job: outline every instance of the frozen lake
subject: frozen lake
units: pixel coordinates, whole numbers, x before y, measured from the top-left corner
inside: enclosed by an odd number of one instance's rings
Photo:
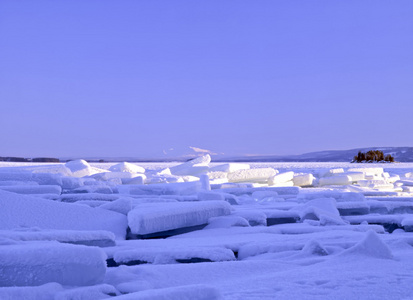
[[[413,299],[413,163],[376,164],[320,163],[213,163],[207,155],[185,163],[89,163],[79,160],[64,164],[0,163],[0,299],[290,299]]]

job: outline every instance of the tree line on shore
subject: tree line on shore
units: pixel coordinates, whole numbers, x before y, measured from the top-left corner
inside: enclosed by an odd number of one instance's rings
[[[393,156],[389,154],[385,156],[383,152],[379,150],[371,150],[365,153],[359,151],[357,155],[355,156],[354,157],[352,162],[358,162],[356,163],[367,162],[393,162],[395,161]]]
[[[11,162],[59,162],[61,161],[57,158],[49,158],[45,157],[37,158],[32,158],[14,157],[0,157],[0,161]]]

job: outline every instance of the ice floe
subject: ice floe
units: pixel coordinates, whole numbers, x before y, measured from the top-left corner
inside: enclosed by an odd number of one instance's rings
[[[339,163],[213,163],[209,154],[183,163],[89,163],[81,159],[63,164],[33,165],[0,165],[0,299],[141,299],[302,299],[304,294],[306,299],[407,299],[413,294],[411,270],[413,266],[413,164],[360,165]]]

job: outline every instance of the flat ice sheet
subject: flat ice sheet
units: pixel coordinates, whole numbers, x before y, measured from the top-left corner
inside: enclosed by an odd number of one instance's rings
[[[126,234],[127,222],[126,216],[119,213],[98,208],[92,208],[82,205],[57,202],[50,200],[41,199],[30,196],[16,194],[0,190],[0,229],[14,229],[24,227],[37,227],[41,229],[56,229],[79,230],[106,230],[114,233],[117,238],[125,238]]]

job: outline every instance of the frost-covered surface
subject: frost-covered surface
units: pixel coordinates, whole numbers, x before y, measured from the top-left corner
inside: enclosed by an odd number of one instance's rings
[[[97,284],[102,282],[104,278],[106,270],[106,256],[101,248],[76,245],[72,245],[55,242],[32,242],[30,243],[23,242],[0,246],[0,286],[32,286],[44,284],[50,282],[56,282],[63,285],[80,286],[85,286]]]
[[[0,299],[279,299],[411,299],[413,292],[413,164],[285,163],[216,164],[207,155],[185,163],[118,163],[90,164],[82,160],[61,164],[0,163]]]
[[[126,232],[127,220],[125,216],[119,213],[99,208],[92,208],[75,204],[63,203],[51,200],[42,199],[3,191],[0,191],[0,229],[9,229],[33,227],[44,229],[79,230],[105,230],[113,232],[119,238],[124,238]]]
[[[225,215],[229,215],[231,211],[230,205],[224,201],[205,201],[201,202],[166,203],[165,203],[160,206],[159,204],[143,204],[139,205],[128,213],[128,221],[130,230],[134,234],[147,234],[171,230],[181,228],[207,224],[210,218]]]

